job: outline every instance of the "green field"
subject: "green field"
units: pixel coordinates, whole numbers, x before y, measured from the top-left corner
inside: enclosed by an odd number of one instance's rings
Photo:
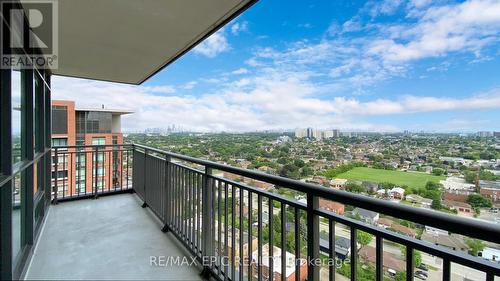
[[[406,185],[410,187],[424,187],[428,181],[438,182],[446,178],[443,176],[436,176],[424,173],[414,172],[407,172],[387,170],[369,168],[365,167],[357,167],[344,173],[339,174],[336,178],[341,178],[346,179],[366,181],[377,182],[377,183],[386,182],[392,183],[398,185]]]

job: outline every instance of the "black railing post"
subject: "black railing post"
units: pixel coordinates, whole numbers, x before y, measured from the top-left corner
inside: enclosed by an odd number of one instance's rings
[[[147,162],[147,156],[148,150],[146,149],[144,149],[144,153],[143,170],[143,187],[144,201],[141,207],[144,208],[148,207],[147,203],[146,188],[146,182],[147,178],[146,174],[147,168],[146,166]]]
[[[93,182],[94,186],[94,199],[98,199],[98,146],[95,146],[94,151],[93,163],[94,165],[94,175],[95,173],[94,179],[95,181]]]
[[[57,146],[54,150],[55,160],[54,158],[55,171],[54,188],[53,186],[54,197],[52,201],[52,204],[58,204],[58,197],[57,199],[58,193],[58,151]]]
[[[319,198],[315,196],[308,192],[307,197],[307,245],[308,261],[307,259],[308,267],[308,276],[307,280],[312,281],[319,280],[320,266],[315,265],[319,260],[319,247],[320,249],[319,240],[319,217],[315,214],[315,210],[319,209]]]
[[[205,166],[205,172],[203,175],[202,205],[202,238],[203,254],[202,252],[203,260],[203,270],[201,274],[204,278],[208,278],[211,274],[212,260],[213,255],[214,257],[214,249],[212,233],[213,215],[213,196],[211,186],[211,180],[208,176],[212,174],[212,168]]]
[[[168,226],[171,220],[171,191],[172,193],[171,184],[171,166],[170,168],[171,162],[171,157],[167,155],[166,154],[165,161],[165,193],[166,199],[164,212],[165,223],[161,231],[164,232],[168,232],[169,230],[169,226]]]

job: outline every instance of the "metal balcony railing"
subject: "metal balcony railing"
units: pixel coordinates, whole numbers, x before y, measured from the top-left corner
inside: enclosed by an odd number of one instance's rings
[[[375,236],[374,280],[380,281],[389,278],[384,261],[384,241],[391,241],[405,247],[405,280],[414,280],[416,250],[424,252],[442,260],[442,280],[451,280],[452,262],[482,272],[484,280],[493,281],[500,273],[500,264],[404,235],[319,208],[319,199],[325,199],[387,215],[493,243],[500,243],[500,226],[434,211],[411,207],[382,200],[250,170],[243,169],[134,144],[132,145],[57,148],[53,151],[56,160],[61,153],[69,158],[85,153],[87,159],[93,159],[91,169],[98,169],[99,158],[108,166],[115,152],[119,153],[120,184],[126,184],[120,190],[134,191],[144,202],[143,207],[149,207],[164,224],[162,231],[172,233],[204,267],[203,274],[222,280],[318,280],[335,280],[335,272],[340,269],[334,245],[337,238],[335,225],[339,224],[349,228],[350,256],[348,266],[350,280],[358,280],[361,261],[358,256],[358,236],[362,231]],[[307,202],[302,202],[217,175],[214,171],[220,171],[304,193]],[[101,188],[92,180],[93,187],[86,194],[76,194],[70,183],[69,188],[73,193],[60,193],[55,184],[54,191],[54,201],[62,199],[116,192],[118,187]],[[320,245],[320,232],[327,233],[327,246]],[[127,172],[132,169],[132,178]],[[101,158],[98,153],[105,153]]]
[[[52,150],[52,200],[55,204],[60,201],[83,198],[132,190],[132,163],[133,145],[96,145],[94,146],[74,146],[54,147]]]

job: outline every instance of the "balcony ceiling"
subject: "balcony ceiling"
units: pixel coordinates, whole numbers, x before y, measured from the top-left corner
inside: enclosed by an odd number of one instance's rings
[[[59,51],[58,68],[53,70],[52,74],[134,84],[140,84],[189,50],[247,8],[257,0],[212,0],[208,1],[190,0],[66,0],[58,2],[59,26]]]

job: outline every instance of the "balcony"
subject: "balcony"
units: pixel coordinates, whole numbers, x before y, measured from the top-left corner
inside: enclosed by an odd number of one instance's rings
[[[183,257],[187,254],[171,235],[166,235],[160,231],[162,226],[157,218],[148,210],[140,207],[142,203],[135,195],[129,193],[103,197],[98,200],[82,200],[69,202],[52,206],[48,214],[30,265],[26,274],[26,279],[45,280],[60,280],[85,279],[90,280],[103,279],[136,279],[173,280],[177,279],[190,280],[200,280],[199,271],[190,266],[169,267],[151,266],[150,257],[164,256]]]
[[[68,177],[53,179],[52,203],[25,279],[178,279],[193,280],[210,277],[219,280],[347,280],[430,280],[499,280],[500,264],[401,234],[320,208],[318,199],[325,199],[410,221],[419,224],[495,243],[500,243],[500,230],[499,226],[428,210],[420,209],[289,179],[172,153],[140,145],[120,145],[116,146],[59,147],[52,150],[53,170],[60,169],[59,160],[66,159],[63,168],[68,171]],[[227,173],[301,192],[306,200],[296,200],[230,179],[220,172]],[[86,177],[85,188],[75,188],[75,159],[86,155],[86,169],[94,172]],[[417,250],[429,268],[423,277],[414,257]],[[375,238],[366,245],[359,241],[367,232]],[[404,248],[405,257],[399,257],[399,247]],[[99,167],[107,167],[101,176],[98,172]],[[177,265],[170,257],[179,258]],[[192,259],[197,261],[195,266],[190,264]]]

